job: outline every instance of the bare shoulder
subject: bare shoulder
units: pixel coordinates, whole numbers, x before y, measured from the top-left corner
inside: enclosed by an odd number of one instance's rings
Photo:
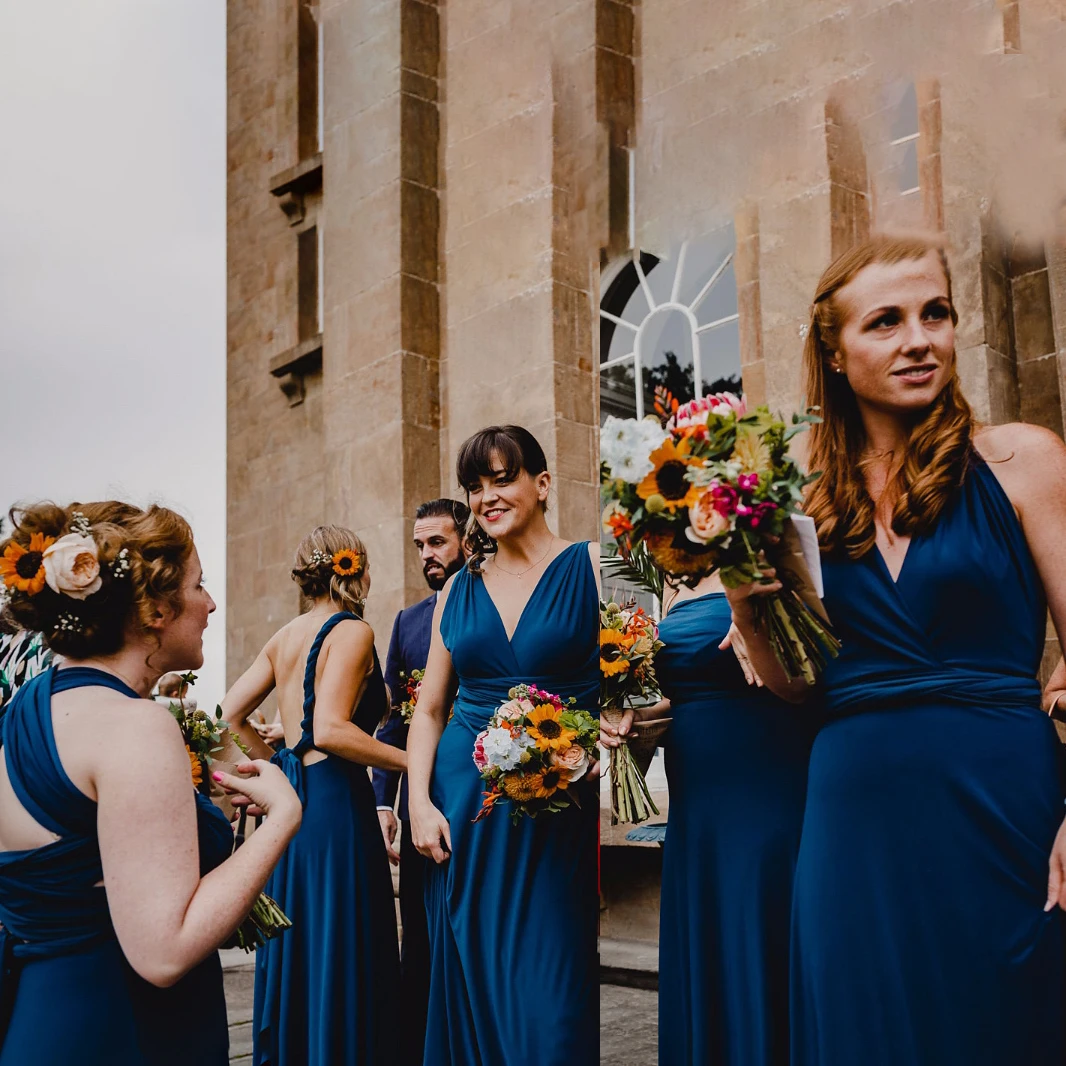
[[[460,570],[448,577],[443,587],[438,591],[436,603],[434,607],[434,615],[439,616],[443,609],[452,589],[462,570]]]
[[[599,542],[595,541],[589,541],[587,545],[590,559],[594,567],[598,568],[601,560],[601,551]]]
[[[338,622],[327,636],[324,642],[324,647],[343,645],[352,649],[361,650],[373,645],[375,637],[373,629],[364,619],[350,618]]]
[[[1061,438],[1051,431],[1039,426],[1020,422],[982,427],[975,435],[974,444],[983,459],[990,464],[1011,464],[1018,469],[1034,461],[1066,462],[1066,446]]]

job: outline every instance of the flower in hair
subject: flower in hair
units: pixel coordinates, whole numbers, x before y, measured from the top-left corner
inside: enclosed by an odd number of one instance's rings
[[[54,629],[57,632],[81,633],[84,627],[81,617],[71,612],[63,612],[58,615]]]
[[[47,585],[57,593],[78,600],[83,600],[97,592],[102,586],[97,547],[92,537],[71,533],[54,542],[43,553],[43,566]]]
[[[122,548],[110,564],[110,568],[112,575],[115,579],[121,579],[126,577],[129,573],[131,566],[129,559],[129,552],[127,548]]]
[[[28,547],[24,547],[13,541],[6,547],[0,561],[0,571],[5,585],[14,590],[33,596],[42,591],[46,582],[46,574],[43,558],[47,550],[55,543],[55,539],[40,533],[32,533]]]
[[[89,537],[91,534],[91,526],[85,514],[79,511],[76,511],[71,514],[70,527],[71,532],[83,537]]]
[[[332,555],[332,569],[338,576],[358,578],[363,572],[363,558],[359,552],[348,549],[343,549]]]
[[[335,558],[327,552],[316,548],[311,553],[309,559],[309,567],[315,568],[326,567],[332,567]]]

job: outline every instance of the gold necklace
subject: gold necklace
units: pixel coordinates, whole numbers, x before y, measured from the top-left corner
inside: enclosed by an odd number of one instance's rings
[[[545,559],[554,543],[555,537],[556,536],[552,535],[548,545],[543,554],[533,563],[528,567],[521,571],[516,572],[504,568],[498,561],[498,557],[494,559],[495,567],[501,571],[511,576],[522,576],[536,567]]]

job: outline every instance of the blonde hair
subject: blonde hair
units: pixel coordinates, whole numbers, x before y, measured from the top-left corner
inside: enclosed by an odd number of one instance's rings
[[[825,271],[817,285],[803,357],[807,403],[818,408],[823,422],[812,427],[809,438],[808,469],[823,471],[807,493],[806,511],[815,521],[823,552],[845,551],[852,559],[861,557],[876,544],[875,507],[864,478],[865,432],[856,399],[845,375],[829,373],[828,360],[838,350],[843,314],[836,294],[860,271],[871,264],[920,259],[935,250],[944,270],[953,324],[958,320],[952,297],[951,276],[942,239],[931,235],[873,235],[837,258]],[[975,418],[962,392],[956,365],[944,389],[911,430],[906,449],[885,490],[892,502],[891,529],[905,536],[927,533],[934,527],[949,499],[962,483],[971,455]]]
[[[297,548],[291,575],[305,597],[312,599],[326,596],[342,610],[362,616],[369,585],[367,551],[360,538],[352,530],[334,525],[318,526],[301,541]],[[345,554],[357,557],[357,563],[351,573],[340,572],[335,558]]]
[[[11,509],[12,534],[0,542],[0,554],[11,542],[27,549],[35,532],[57,540],[87,523],[97,550],[102,585],[97,592],[79,601],[46,586],[35,594],[11,593],[4,614],[21,628],[41,632],[50,649],[63,656],[78,659],[117,652],[123,646],[128,625],[143,633],[149,632],[159,606],[166,605],[178,616],[184,608],[183,586],[194,539],[188,523],[173,510],[154,505],[144,510],[118,500],[88,503],[75,503],[62,507],[50,502],[19,505]]]

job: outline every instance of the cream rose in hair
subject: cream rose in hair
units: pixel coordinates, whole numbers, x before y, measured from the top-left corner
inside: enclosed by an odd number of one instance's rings
[[[43,554],[43,563],[46,584],[55,592],[82,601],[97,592],[102,584],[96,542],[90,537],[72,533],[62,537],[47,548]]]

